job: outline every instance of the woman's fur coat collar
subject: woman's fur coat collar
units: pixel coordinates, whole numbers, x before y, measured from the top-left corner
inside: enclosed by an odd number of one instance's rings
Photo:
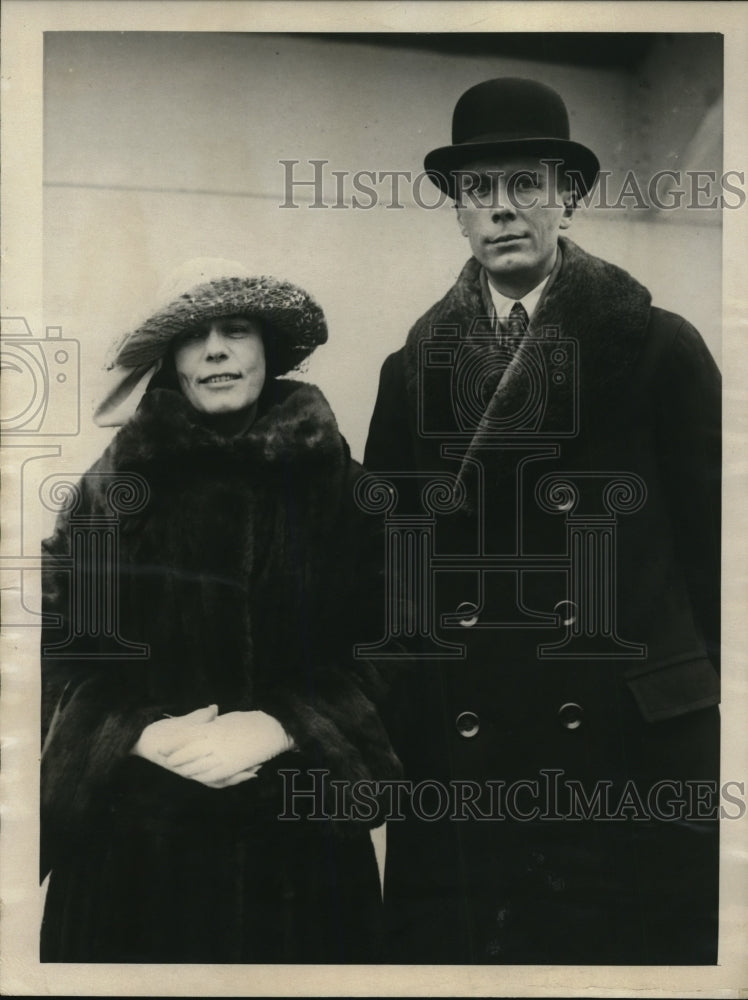
[[[275,380],[267,384],[260,399],[258,416],[247,432],[237,437],[224,437],[207,426],[185,397],[173,390],[157,389],[146,393],[136,413],[118,433],[113,443],[111,456],[115,465],[122,468],[154,463],[167,456],[171,459],[193,453],[210,452],[269,465],[282,465],[293,462],[340,463],[348,458],[347,445],[340,435],[334,415],[324,396],[316,386],[292,380]]]

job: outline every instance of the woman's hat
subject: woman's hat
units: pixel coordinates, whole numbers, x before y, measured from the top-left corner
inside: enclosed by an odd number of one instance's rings
[[[308,293],[293,284],[273,277],[252,275],[241,263],[217,258],[199,258],[188,262],[171,273],[159,290],[155,307],[148,318],[115,345],[109,367],[120,366],[131,368],[149,365],[163,357],[174,337],[205,321],[227,315],[242,315],[259,321],[265,330],[269,378],[281,375],[294,368],[327,340],[327,327],[322,309]]]
[[[454,109],[452,128],[452,145],[435,149],[426,156],[424,164],[429,178],[451,198],[455,198],[456,182],[452,172],[463,168],[472,161],[496,155],[503,156],[526,153],[542,158],[563,160],[566,168],[575,171],[575,186],[578,194],[583,195],[591,189],[599,171],[599,161],[593,152],[584,145],[570,140],[569,118],[564,102],[552,88],[533,80],[506,77],[485,81],[471,88],[460,97]]]
[[[158,290],[154,306],[148,318],[114,344],[106,367],[111,372],[110,387],[94,414],[94,422],[100,426],[119,426],[129,419],[154,376],[162,366],[162,361],[173,339],[188,329],[204,321],[226,315],[240,315],[259,320],[264,330],[267,378],[284,374],[297,366],[318,346],[327,341],[327,327],[323,311],[310,295],[297,286],[273,277],[252,275],[243,264],[220,258],[198,258],[186,262],[170,274]]]

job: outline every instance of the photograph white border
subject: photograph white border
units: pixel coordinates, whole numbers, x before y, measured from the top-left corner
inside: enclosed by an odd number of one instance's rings
[[[4,995],[327,996],[572,996],[733,997],[748,995],[748,819],[722,824],[722,847],[720,964],[716,967],[425,966],[211,966],[41,965],[38,960],[39,889],[37,883],[39,682],[36,660],[23,636],[4,634],[1,721],[3,735],[1,882],[2,908],[0,990]],[[147,0],[4,0],[2,17],[2,315],[24,315],[32,329],[44,329],[42,286],[42,163],[43,31],[615,31],[715,31],[725,34],[725,169],[748,170],[748,7],[743,3],[434,3],[428,2],[296,3],[213,0],[153,3]],[[745,653],[746,563],[746,402],[748,379],[748,289],[746,260],[748,205],[724,215],[722,365],[724,376],[725,465],[723,598],[725,683],[722,775],[743,782],[748,774]],[[3,483],[3,515],[21,502],[11,468]]]

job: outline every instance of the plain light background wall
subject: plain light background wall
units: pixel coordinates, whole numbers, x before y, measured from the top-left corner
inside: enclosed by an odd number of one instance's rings
[[[94,429],[89,417],[108,385],[101,367],[112,339],[146,314],[158,284],[173,267],[192,256],[223,256],[301,284],[319,300],[328,318],[330,342],[314,354],[303,376],[324,390],[356,457],[361,457],[383,358],[401,345],[412,322],[451,285],[469,253],[448,205],[431,211],[418,206],[402,184],[402,209],[388,208],[390,182],[376,185],[383,201],[372,209],[311,209],[311,189],[295,189],[296,209],[280,207],[286,199],[284,159],[299,160],[296,177],[312,178],[311,158],[327,160],[324,200],[331,206],[337,200],[332,170],[422,170],[423,154],[450,141],[451,113],[459,94],[479,80],[502,75],[534,76],[559,90],[569,107],[572,137],[595,149],[616,196],[628,168],[635,169],[643,182],[657,169],[721,169],[721,37],[716,35],[664,35],[647,41],[638,60],[608,68],[564,63],[564,36],[545,36],[544,60],[487,53],[461,54],[414,46],[374,44],[363,35],[356,41],[311,36],[246,34],[51,32],[45,38],[45,259],[45,319],[82,343],[82,434],[66,448],[66,458],[82,471],[99,453],[113,432]],[[721,236],[718,213],[703,210],[668,212],[580,208],[569,234],[586,249],[626,268],[650,288],[657,304],[685,315],[701,330],[716,357],[720,358]],[[431,203],[437,192],[425,181],[422,199]]]

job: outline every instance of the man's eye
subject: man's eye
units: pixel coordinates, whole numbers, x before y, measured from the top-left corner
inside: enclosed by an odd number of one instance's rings
[[[249,336],[251,332],[248,328],[244,327],[233,327],[235,328],[230,328],[225,331],[226,335],[235,338],[240,338]]]
[[[521,175],[515,179],[516,188],[519,190],[527,190],[536,189],[539,185],[539,179],[537,174],[530,175]]]

